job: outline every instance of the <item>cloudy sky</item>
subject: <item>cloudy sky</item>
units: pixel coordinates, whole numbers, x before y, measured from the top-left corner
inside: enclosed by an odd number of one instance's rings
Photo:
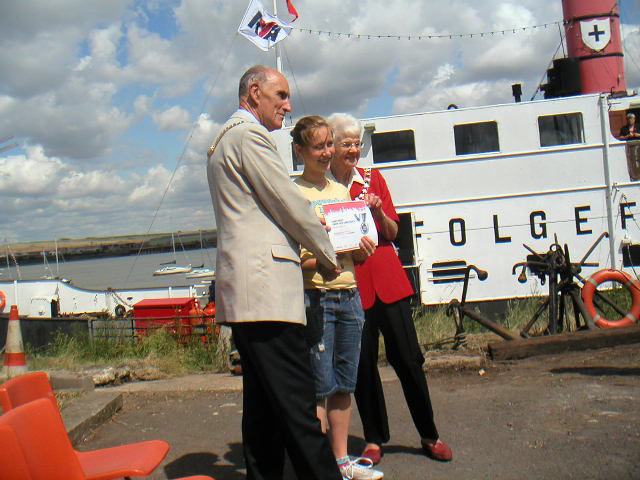
[[[250,0],[24,0],[0,2],[0,148],[18,144],[0,154],[0,242],[214,228],[213,214],[206,182],[205,151],[222,123],[237,106],[237,81],[242,72],[253,63],[275,65],[273,53],[262,52],[235,32]],[[292,34],[283,43],[283,64],[292,89],[293,120],[304,115],[347,111],[365,117],[441,109],[452,103],[468,106],[512,101],[510,84],[523,83],[523,99],[531,99],[554,56],[563,56],[557,22],[562,20],[561,0],[419,0],[292,0],[300,14]],[[640,88],[640,7],[637,0],[620,0],[627,87]],[[290,20],[284,0],[277,0],[279,17]],[[269,11],[273,0],[262,0]]]

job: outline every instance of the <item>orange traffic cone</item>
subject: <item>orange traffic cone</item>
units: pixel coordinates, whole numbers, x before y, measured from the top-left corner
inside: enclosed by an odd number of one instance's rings
[[[27,372],[27,368],[23,345],[18,309],[16,305],[12,305],[11,308],[8,323],[6,342],[3,369],[3,377],[12,378],[23,374]]]

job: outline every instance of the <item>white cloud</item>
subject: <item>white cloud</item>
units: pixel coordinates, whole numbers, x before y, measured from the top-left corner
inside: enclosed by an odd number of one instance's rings
[[[36,197],[43,197],[49,195],[56,187],[57,181],[65,169],[64,165],[58,158],[45,158],[40,147],[28,148],[32,156],[26,157],[21,155],[9,156],[5,158],[0,158],[0,191],[3,197],[10,197],[18,195],[28,195]]]
[[[147,173],[143,177],[139,177],[138,181],[127,198],[128,201],[134,203],[142,201],[150,201],[159,202],[165,189],[171,177],[171,172],[166,169],[165,167],[160,165],[149,169]]]
[[[161,131],[171,131],[188,129],[190,125],[189,120],[189,112],[177,105],[160,112],[153,112],[152,117],[153,121]]]
[[[152,99],[146,95],[140,95],[133,101],[133,107],[136,117],[141,117],[145,115],[149,112],[152,103]]]

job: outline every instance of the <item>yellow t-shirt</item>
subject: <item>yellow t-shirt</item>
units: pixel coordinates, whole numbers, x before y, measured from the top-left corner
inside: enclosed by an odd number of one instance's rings
[[[300,176],[294,180],[303,194],[311,203],[315,210],[318,217],[323,218],[322,205],[343,202],[351,200],[348,190],[341,184],[331,180],[327,179],[325,185],[321,186],[308,182]],[[315,270],[303,270],[304,284],[305,289],[313,288],[320,289],[347,289],[356,288],[355,270],[351,252],[339,253],[337,258],[342,272],[337,278],[329,282],[325,282],[322,276]],[[314,258],[313,254],[304,248],[301,248],[301,260],[304,261],[310,258]]]

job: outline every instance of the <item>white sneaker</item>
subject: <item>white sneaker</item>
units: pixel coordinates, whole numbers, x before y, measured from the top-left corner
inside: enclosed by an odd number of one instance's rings
[[[346,464],[340,467],[340,471],[344,479],[351,480],[377,480],[382,479],[384,475],[382,471],[374,469],[371,460],[365,457],[359,457],[352,460]]]

